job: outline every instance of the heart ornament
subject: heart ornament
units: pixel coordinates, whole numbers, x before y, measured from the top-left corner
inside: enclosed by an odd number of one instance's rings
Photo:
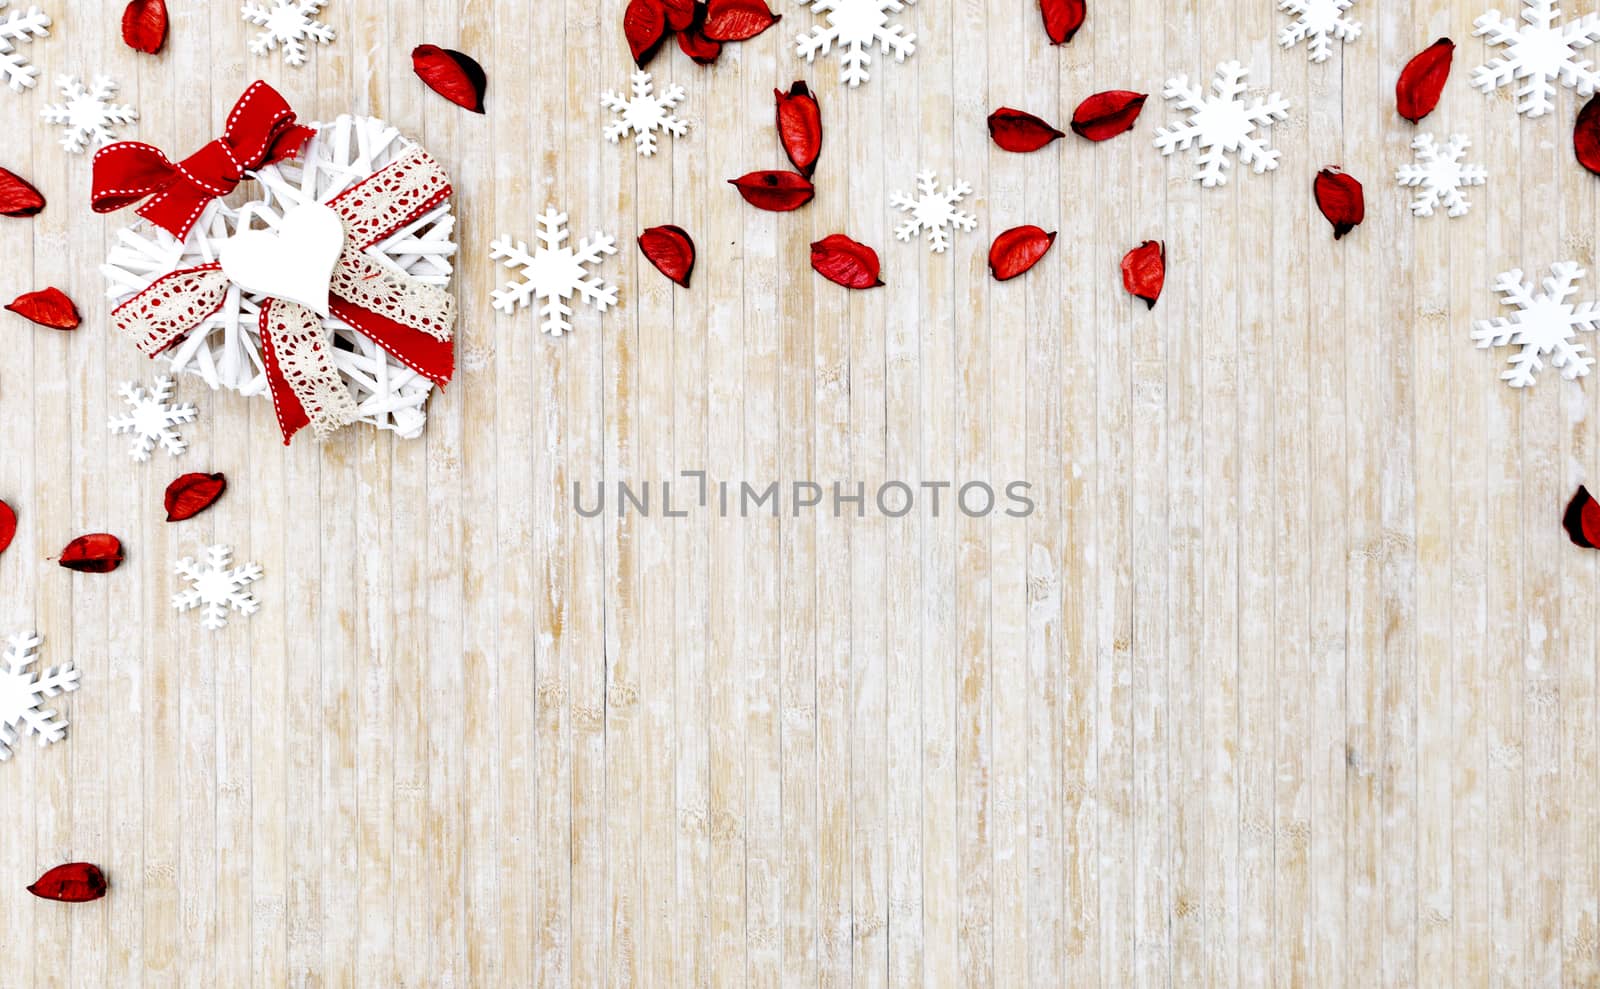
[[[275,229],[245,229],[223,242],[218,256],[223,273],[244,292],[296,302],[326,319],[329,315],[329,285],[345,243],[345,225],[333,208],[312,201],[295,207],[285,213]]]

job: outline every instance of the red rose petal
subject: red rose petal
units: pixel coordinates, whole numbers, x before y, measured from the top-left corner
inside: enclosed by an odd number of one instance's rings
[[[1600,175],[1600,95],[1597,95],[1586,103],[1577,116],[1573,137],[1575,153],[1581,165],[1590,172]]]
[[[786,171],[764,170],[751,172],[729,182],[736,186],[743,198],[753,206],[770,211],[791,211],[811,201],[815,194],[814,186],[808,178],[793,172]]]
[[[109,534],[97,533],[78,537],[64,548],[58,560],[60,566],[80,573],[103,574],[116,570],[124,560],[124,552],[119,539]]]
[[[1035,151],[1064,136],[1063,132],[1033,114],[1007,107],[1001,107],[988,116],[988,125],[991,137],[995,144],[1005,150],[1022,153]]]
[[[1593,549],[1600,548],[1600,504],[1597,504],[1585,487],[1580,485],[1568,505],[1563,518],[1563,525],[1571,541],[1580,547]]]
[[[41,193],[30,183],[8,170],[0,168],[0,215],[12,217],[27,217],[35,215],[43,209],[46,203]]]
[[[703,35],[709,39],[724,42],[734,42],[747,40],[760,34],[780,20],[782,16],[774,14],[763,0],[709,0]]]
[[[188,520],[213,505],[226,492],[227,484],[224,474],[188,473],[174,480],[166,489],[164,500],[168,523]]]
[[[1040,7],[1046,31],[1053,44],[1059,45],[1069,42],[1085,21],[1086,13],[1086,0],[1040,0]]]
[[[54,867],[46,872],[34,883],[25,888],[39,898],[61,902],[89,902],[103,897],[107,889],[107,882],[99,867],[89,863],[75,862]]]
[[[4,308],[42,326],[63,330],[75,329],[80,325],[81,319],[73,301],[58,289],[52,287],[20,296]]]
[[[659,0],[630,0],[623,17],[623,27],[633,59],[641,70],[655,55],[667,35],[666,13]]]
[[[1025,225],[1006,230],[996,237],[990,248],[988,261],[991,272],[995,280],[1004,281],[1017,277],[1031,269],[1050,249],[1057,236],[1055,232],[1046,232],[1037,226]]]
[[[17,528],[17,516],[9,504],[0,499],[0,554],[3,554],[13,541]]]
[[[1131,294],[1147,303],[1147,308],[1153,309],[1163,289],[1166,271],[1164,245],[1161,241],[1146,241],[1126,255],[1121,264],[1121,269],[1124,287]]]
[[[133,50],[149,54],[157,54],[163,46],[168,32],[168,13],[164,0],[131,0],[124,11],[121,24],[123,40]]]
[[[663,225],[645,229],[638,238],[638,243],[643,254],[662,274],[683,287],[688,288],[696,259],[696,249],[691,237],[680,227],[673,225]]]
[[[1364,220],[1364,191],[1361,183],[1352,176],[1344,173],[1335,166],[1320,170],[1314,182],[1314,196],[1319,209],[1333,226],[1335,240],[1339,239]]]
[[[487,83],[486,74],[479,63],[464,53],[424,43],[412,51],[413,67],[416,74],[430,89],[452,102],[475,113],[484,113],[483,99]]]
[[[787,93],[775,89],[777,129],[787,156],[796,169],[808,178],[813,174],[820,152],[823,135],[819,104],[804,81],[795,81]]]
[[[1074,133],[1091,141],[1100,142],[1132,129],[1147,100],[1147,95],[1131,91],[1111,90],[1092,95],[1079,104],[1074,113],[1070,126]]]
[[[811,244],[811,264],[814,270],[836,284],[853,289],[864,289],[881,286],[879,257],[873,249],[843,234],[833,234]]]
[[[1400,74],[1396,86],[1396,102],[1399,115],[1413,123],[1420,121],[1435,109],[1450,71],[1455,46],[1449,38],[1440,38],[1409,61]]]

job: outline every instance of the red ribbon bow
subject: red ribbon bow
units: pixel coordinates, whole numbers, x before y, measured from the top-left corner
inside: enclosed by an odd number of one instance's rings
[[[92,207],[96,213],[110,213],[150,196],[136,212],[183,241],[209,201],[230,194],[249,171],[296,156],[315,131],[297,124],[295,113],[280,94],[263,81],[252,82],[231,111],[222,135],[175,165],[156,147],[138,142],[115,142],[96,153],[93,163]]]

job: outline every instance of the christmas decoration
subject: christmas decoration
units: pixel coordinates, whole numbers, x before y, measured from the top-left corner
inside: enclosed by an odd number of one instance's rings
[[[53,710],[42,708],[40,703],[62,693],[79,689],[79,672],[70,664],[33,670],[27,669],[39,660],[43,639],[35,633],[9,635],[0,656],[0,762],[10,760],[20,735],[35,734],[41,747],[64,739],[68,723]]]
[[[607,140],[614,144],[631,132],[635,135],[635,143],[639,154],[648,157],[653,156],[657,149],[657,131],[676,137],[687,133],[688,124],[672,112],[687,94],[681,85],[672,84],[658,96],[654,94],[651,73],[641,70],[634,73],[631,80],[631,96],[625,97],[609,90],[602,94],[601,104],[621,118],[607,125],[604,132]]]
[[[461,52],[432,45],[420,45],[412,51],[414,73],[432,90],[452,102],[470,111],[481,114],[485,112],[483,100],[487,84],[487,77],[479,62]]]
[[[810,245],[812,268],[832,282],[851,289],[864,289],[882,286],[879,257],[873,249],[841,233],[830,235]]]
[[[18,521],[15,511],[7,502],[0,500],[0,554],[4,553],[10,546],[16,534]]]
[[[538,248],[530,255],[526,242],[502,237],[491,243],[491,258],[518,272],[520,277],[492,293],[494,309],[508,314],[530,305],[535,298],[541,300],[542,330],[558,337],[574,328],[568,320],[573,311],[564,303],[575,294],[602,312],[617,302],[617,290],[588,269],[603,263],[604,255],[616,254],[615,239],[597,231],[591,238],[580,239],[576,252],[565,244],[569,237],[566,227],[568,216],[548,207],[539,219]]]
[[[1126,254],[1120,264],[1124,288],[1128,293],[1145,302],[1148,309],[1153,309],[1163,290],[1166,270],[1164,243],[1160,241],[1147,240]]]
[[[1276,91],[1247,104],[1243,98],[1248,71],[1237,60],[1218,64],[1212,84],[1214,95],[1205,96],[1199,86],[1191,86],[1185,74],[1168,80],[1162,95],[1189,113],[1187,121],[1157,130],[1155,144],[1164,156],[1199,145],[1198,168],[1194,177],[1207,188],[1226,184],[1231,152],[1258,174],[1277,168],[1279,152],[1270,148],[1257,130],[1267,128],[1287,117],[1289,105]]]
[[[810,180],[798,173],[778,170],[762,170],[748,173],[736,179],[729,180],[738,190],[741,196],[750,204],[764,210],[780,212],[792,211],[808,203],[814,198],[815,188]]]
[[[1009,107],[1000,107],[989,115],[987,123],[993,143],[1004,150],[1016,153],[1026,153],[1036,151],[1065,136],[1065,133],[1034,114]]]
[[[50,287],[45,289],[24,294],[8,304],[4,308],[38,325],[59,330],[72,330],[81,325],[81,317],[73,301],[57,288]]]
[[[764,0],[710,0],[706,5],[703,32],[708,39],[718,42],[734,42],[748,40],[762,33],[782,17],[773,13]]]
[[[1334,228],[1334,240],[1340,239],[1364,221],[1364,190],[1362,184],[1352,176],[1342,172],[1336,166],[1320,170],[1314,181],[1314,198],[1321,212]]]
[[[1401,186],[1419,189],[1409,206],[1415,216],[1432,216],[1436,206],[1444,205],[1450,218],[1468,213],[1470,204],[1461,191],[1469,186],[1483,185],[1486,180],[1486,170],[1480,166],[1463,164],[1461,160],[1470,144],[1464,135],[1453,135],[1447,144],[1440,146],[1431,134],[1420,134],[1411,142],[1416,154],[1416,163],[1403,165],[1397,170],[1396,179]]]
[[[168,30],[169,18],[165,0],[130,0],[124,11],[121,24],[123,40],[133,50],[148,54],[157,54],[164,45]]]
[[[17,46],[49,35],[50,18],[36,6],[31,6],[25,11],[13,10],[0,19],[0,74],[13,91],[19,92],[36,86],[39,69],[28,62]],[[0,10],[9,6],[10,0],[0,0]]]
[[[206,548],[202,562],[188,556],[175,563],[175,571],[189,586],[172,597],[173,607],[180,612],[200,609],[204,629],[215,631],[226,627],[230,610],[246,617],[259,611],[259,601],[245,589],[262,578],[263,572],[256,563],[235,567],[232,563],[232,548],[216,544]]]
[[[329,44],[335,39],[333,29],[315,18],[329,0],[247,0],[242,7],[243,18],[249,23],[262,28],[249,43],[249,51],[259,56],[273,52],[281,43],[285,63],[291,66],[301,66],[306,61],[308,43]]]
[[[939,190],[936,173],[932,171],[923,171],[917,175],[917,191],[915,196],[897,192],[891,197],[891,205],[897,210],[911,214],[911,218],[897,228],[894,235],[898,241],[909,241],[925,230],[932,253],[944,253],[949,247],[951,229],[974,230],[977,224],[977,218],[956,208],[959,203],[973,191],[971,185],[963,181]]]
[[[870,51],[875,43],[884,54],[893,55],[897,63],[915,53],[915,36],[906,33],[901,25],[889,23],[889,15],[901,12],[916,0],[796,0],[810,8],[815,15],[826,15],[827,22],[797,36],[797,55],[813,63],[818,54],[826,55],[836,45],[839,51],[841,81],[852,88],[869,79]]]
[[[684,288],[688,288],[696,258],[696,247],[687,232],[675,225],[664,225],[645,229],[638,238],[638,243],[643,254],[661,273]]]
[[[68,153],[82,153],[92,144],[97,148],[110,144],[115,138],[112,128],[137,121],[138,115],[134,107],[111,102],[120,87],[108,77],[96,76],[90,89],[76,76],[61,76],[56,83],[65,102],[46,105],[41,112],[43,119],[62,128],[63,132],[59,142]]]
[[[63,568],[84,574],[104,574],[116,571],[124,561],[125,557],[121,542],[116,536],[105,533],[92,533],[73,539],[60,553],[58,563]]]
[[[46,204],[43,195],[32,184],[6,169],[0,167],[0,215],[11,217],[28,217],[36,215],[43,210]]]
[[[1517,112],[1536,118],[1554,110],[1555,81],[1573,89],[1581,96],[1589,96],[1600,86],[1600,78],[1588,60],[1580,57],[1579,51],[1600,40],[1600,13],[1589,13],[1556,26],[1561,13],[1554,0],[1523,0],[1522,25],[1492,9],[1475,20],[1474,36],[1484,36],[1488,46],[1505,46],[1506,52],[1474,70],[1471,84],[1487,94],[1518,81],[1526,83],[1515,91]]]
[[[1396,104],[1399,115],[1413,123],[1417,123],[1433,111],[1437,105],[1451,68],[1455,46],[1450,38],[1440,38],[1409,61],[1400,74],[1396,86]]]
[[[1600,548],[1600,504],[1593,499],[1585,486],[1580,484],[1564,513],[1563,525],[1571,541],[1579,547],[1591,549]]]
[[[819,104],[804,81],[795,81],[787,92],[775,89],[776,127],[786,154],[794,168],[809,179],[812,175],[821,150],[823,135]]]
[[[997,236],[991,245],[988,261],[992,276],[999,281],[1006,281],[1018,277],[1032,268],[1050,250],[1057,236],[1055,232],[1046,232],[1035,225],[1025,225],[1006,230]]]
[[[102,898],[107,892],[107,880],[98,867],[89,863],[75,862],[57,866],[49,870],[26,889],[38,898],[54,901],[72,903],[88,902]]]
[[[1094,142],[1104,141],[1131,130],[1141,113],[1147,99],[1147,94],[1121,90],[1112,90],[1094,94],[1082,101],[1076,109],[1070,124],[1071,129],[1081,137]]]
[[[659,50],[668,32],[667,14],[660,0],[631,0],[624,11],[623,22],[624,33],[637,67],[641,69],[651,61]]]
[[[1600,176],[1600,94],[1586,103],[1577,116],[1574,128],[1573,142],[1575,154],[1580,164],[1590,172]]]
[[[164,505],[169,523],[188,520],[212,506],[226,491],[227,483],[223,473],[189,473],[179,477],[169,484],[164,495]]]
[[[454,251],[449,178],[427,152],[379,119],[345,115],[328,124],[301,127],[279,94],[259,81],[238,101],[224,135],[176,167],[149,145],[116,145],[96,155],[94,208],[115,210],[151,196],[138,211],[146,220],[120,233],[103,269],[113,304],[112,323],[149,356],[168,360],[176,371],[200,376],[211,388],[271,398],[285,442],[307,424],[320,439],[351,422],[366,422],[408,438],[421,435],[430,390],[453,376],[454,297],[447,291]],[[258,181],[261,198],[236,206],[215,198],[233,190],[242,173]]]
[[[175,383],[170,376],[159,376],[148,394],[143,387],[131,382],[123,383],[118,391],[128,408],[127,414],[109,417],[109,428],[113,434],[134,436],[130,451],[131,459],[141,462],[148,461],[157,443],[171,456],[181,456],[187,449],[187,443],[177,431],[176,426],[195,421],[198,410],[191,404],[171,404]]]
[[[1534,282],[1523,282],[1523,272],[1518,268],[1498,275],[1493,290],[1503,296],[1503,303],[1518,310],[1507,317],[1475,321],[1471,336],[1480,348],[1507,346],[1520,348],[1507,360],[1511,367],[1500,375],[1511,387],[1527,387],[1535,384],[1535,374],[1543,368],[1542,356],[1549,355],[1551,364],[1569,381],[1588,374],[1594,362],[1586,346],[1575,339],[1577,332],[1600,330],[1600,303],[1590,302],[1575,305],[1567,300],[1577,292],[1577,283],[1586,273],[1577,263],[1569,261],[1552,264],[1550,276],[1543,280],[1541,292],[1535,292]]]
[[[1086,16],[1086,0],[1040,0],[1040,9],[1048,36],[1053,44],[1058,45],[1068,43],[1084,23]]]
[[[1281,47],[1289,48],[1304,41],[1308,42],[1308,58],[1313,62],[1322,62],[1331,57],[1331,41],[1352,42],[1360,36],[1362,25],[1344,16],[1355,0],[1280,0],[1278,9],[1293,16],[1295,20],[1279,32],[1278,41]]]

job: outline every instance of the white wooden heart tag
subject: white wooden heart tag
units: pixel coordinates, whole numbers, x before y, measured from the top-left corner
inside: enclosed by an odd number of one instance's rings
[[[307,203],[288,210],[276,230],[246,230],[230,238],[222,245],[218,256],[223,273],[244,291],[300,303],[325,318],[329,313],[329,288],[333,272],[344,247],[345,229],[343,221],[333,209],[320,203]]]

